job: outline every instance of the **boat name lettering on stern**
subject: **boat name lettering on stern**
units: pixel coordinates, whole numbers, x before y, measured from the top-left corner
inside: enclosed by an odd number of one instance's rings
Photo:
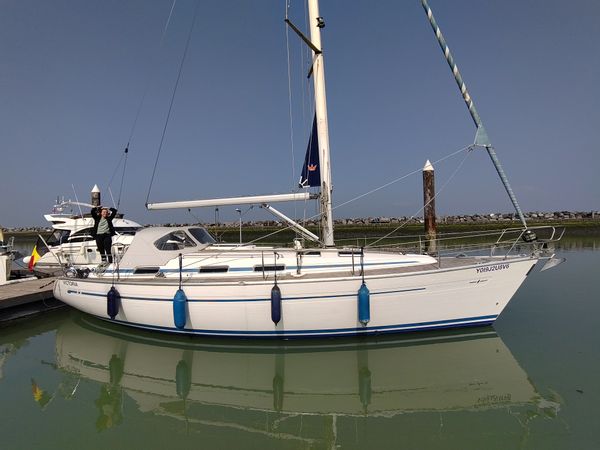
[[[78,286],[78,283],[74,281],[67,280],[63,280],[63,284],[69,286]]]
[[[491,272],[501,270],[508,269],[510,265],[507,263],[503,263],[505,264],[500,264],[489,266],[478,268],[476,268],[476,272],[478,273]]]

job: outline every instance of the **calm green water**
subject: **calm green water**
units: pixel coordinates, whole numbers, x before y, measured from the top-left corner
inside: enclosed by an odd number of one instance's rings
[[[178,338],[119,327],[67,310],[0,329],[0,433],[2,449],[152,449],[156,448],[241,449],[600,449],[597,405],[600,398],[600,333],[597,323],[600,312],[600,244],[600,239],[567,241],[560,253],[568,262],[552,270],[531,275],[495,325],[467,332],[421,333],[383,339],[310,341],[287,343]]]

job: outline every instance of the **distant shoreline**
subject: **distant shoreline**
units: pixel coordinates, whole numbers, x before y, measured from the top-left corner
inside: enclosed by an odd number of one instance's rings
[[[409,220],[405,218],[393,219],[369,218],[367,219],[344,219],[335,222],[335,229],[339,234],[350,235],[357,235],[390,232],[401,226],[397,234],[420,234],[424,232],[423,225],[418,218]],[[450,221],[448,217],[438,219],[437,227],[438,233],[443,233],[488,230],[498,230],[506,228],[521,228],[520,221],[513,219],[504,219],[490,220],[485,216],[475,215],[473,216],[453,216]],[[569,218],[546,220],[534,220],[530,218],[527,222],[529,227],[544,226],[566,227],[568,235],[600,235],[600,213],[593,218]],[[263,234],[283,228],[284,224],[271,221],[243,223],[243,232],[251,234]],[[23,238],[34,237],[39,234],[48,235],[51,231],[46,227],[39,228],[17,229],[4,229],[5,236]],[[239,232],[239,225],[236,221],[217,225],[212,223],[208,224],[200,224],[212,232],[225,237]],[[311,230],[317,230],[316,224],[312,223],[306,227]],[[165,226],[175,226],[184,224],[165,224]]]

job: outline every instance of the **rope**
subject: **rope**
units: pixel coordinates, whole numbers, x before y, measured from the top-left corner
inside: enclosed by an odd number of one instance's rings
[[[360,261],[361,267],[361,272],[362,282],[363,284],[365,283],[364,262],[364,247],[361,247],[361,257]],[[352,252],[352,256],[354,257],[354,252]]]
[[[182,286],[182,271],[183,267],[182,265],[183,257],[182,253],[179,253],[178,257],[179,259],[179,290],[181,290]]]
[[[148,203],[160,155],[163,145],[174,102],[175,97],[181,77],[182,71],[187,54],[191,38],[194,28],[199,7],[199,0],[197,0],[192,21],[186,42],[183,56],[179,67],[178,74],[171,98],[167,115],[163,129],[159,146],[153,170],[151,179],[146,198],[146,204]]]

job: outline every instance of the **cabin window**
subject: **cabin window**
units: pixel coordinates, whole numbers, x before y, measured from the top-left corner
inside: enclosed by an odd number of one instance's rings
[[[185,248],[191,247],[195,247],[196,243],[182,230],[176,230],[165,235],[157,240],[154,244],[157,249],[165,251],[181,250]]]
[[[319,251],[305,251],[301,253],[306,256],[321,256],[321,252]]]
[[[68,242],[70,243],[74,243],[90,241],[94,240],[94,238],[90,235],[86,235],[88,236],[76,236],[69,238]]]
[[[81,229],[71,234],[71,237],[75,237],[79,236],[90,235],[92,234],[93,228],[89,227],[90,228]]]
[[[338,256],[352,256],[352,255],[360,257],[362,253],[361,251],[357,250],[351,250],[347,251],[340,251],[338,252]]]
[[[213,244],[217,241],[210,235],[210,233],[203,228],[189,228],[188,230],[191,235],[199,242],[202,244]]]
[[[266,271],[264,272],[271,271],[281,271],[285,270],[285,265],[259,265],[254,267],[254,271],[257,272],[261,272]]]
[[[156,274],[159,270],[159,267],[137,267],[136,269],[135,267],[133,274],[136,275],[152,274]]]
[[[205,266],[199,268],[199,273],[224,273],[228,272],[229,268],[229,266]]]
[[[94,240],[93,236],[91,234],[93,229],[91,228],[87,228],[80,230],[71,234],[68,239],[69,243],[73,243],[90,241]]]

